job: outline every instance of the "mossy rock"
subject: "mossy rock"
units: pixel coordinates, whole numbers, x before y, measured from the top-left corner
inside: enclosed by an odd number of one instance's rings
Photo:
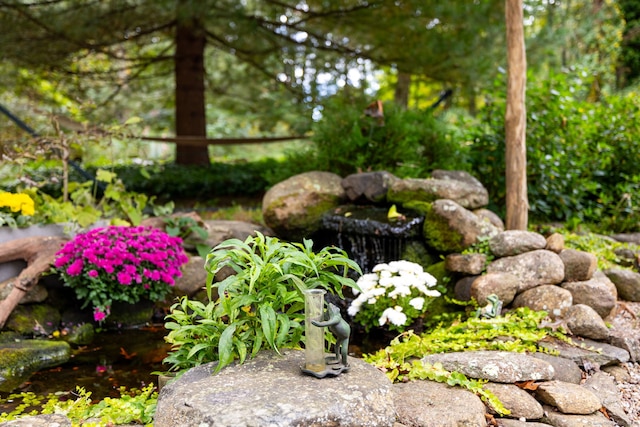
[[[111,308],[111,312],[104,322],[104,326],[109,329],[117,329],[137,327],[150,323],[153,317],[154,311],[154,303],[148,300],[143,300],[134,304],[119,302],[114,302]]]
[[[63,364],[69,360],[71,352],[69,344],[63,341],[35,340],[37,339],[15,340],[0,343],[0,392],[11,392],[37,371]]]
[[[6,328],[23,335],[49,335],[58,329],[60,323],[61,315],[57,309],[47,304],[31,304],[29,305],[18,305],[13,311],[9,317],[6,324]]]
[[[336,174],[325,172],[313,171],[294,176],[277,184],[268,191],[263,198],[262,211],[265,224],[273,230],[278,237],[290,240],[298,241],[310,236],[319,229],[322,216],[344,202],[346,196],[341,184],[342,178]]]
[[[95,329],[92,323],[83,323],[82,324],[72,325],[71,327],[65,328],[64,332],[63,339],[67,342],[74,345],[87,345],[92,343],[94,339],[95,335]]]
[[[436,258],[428,251],[426,247],[421,241],[412,240],[407,242],[401,255],[401,259],[409,261],[421,265],[424,269],[431,265],[436,261]]]

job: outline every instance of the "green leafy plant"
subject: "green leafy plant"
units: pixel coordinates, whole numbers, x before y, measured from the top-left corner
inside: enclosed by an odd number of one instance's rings
[[[429,332],[419,335],[407,332],[395,339],[390,346],[373,356],[369,360],[377,360],[388,355],[399,356],[404,360],[409,357],[420,357],[426,354],[449,352],[487,350],[515,351],[519,352],[530,351],[534,352],[540,350],[537,342],[550,335],[556,336],[561,334],[539,326],[548,314],[542,311],[537,312],[525,307],[523,307],[494,318],[482,318],[470,317],[462,322],[460,314],[456,319],[440,325]]]
[[[541,79],[532,72],[528,75],[527,96],[527,176],[531,218],[537,221],[572,221],[597,225],[602,230],[625,231],[637,229],[640,218],[640,175],[635,167],[634,157],[628,153],[638,153],[640,125],[636,119],[640,108],[637,93],[602,95],[597,103],[589,97],[596,76],[583,70],[567,70],[558,73],[552,72]],[[474,174],[489,191],[492,211],[504,213],[505,199],[505,149],[504,116],[506,93],[506,80],[503,74],[493,88],[482,111],[479,125],[468,127],[466,140],[471,141],[469,154]]]
[[[201,226],[195,218],[188,216],[171,216],[164,219],[165,225],[165,231],[168,235],[181,238],[187,245],[192,241],[198,255],[205,257],[210,250],[210,246],[202,242],[209,236],[207,230]]]
[[[358,279],[357,283],[361,291],[353,291],[357,295],[348,308],[348,314],[354,317],[354,321],[364,326],[367,332],[374,326],[385,326],[392,330],[402,332],[418,318],[425,315],[430,304],[433,300],[442,294],[436,289],[437,281],[432,275],[423,271],[422,267],[418,264],[402,260],[379,264],[374,267],[371,273],[365,274]]]
[[[364,115],[364,110],[371,101],[362,96],[338,95],[329,100],[322,111],[322,119],[315,123],[313,135],[314,146],[307,151],[289,154],[291,163],[304,166],[311,170],[320,170],[329,171],[345,176],[360,170],[386,170],[401,177],[425,177],[432,169],[468,169],[466,162],[466,148],[461,139],[457,137],[455,128],[429,111],[412,109],[404,110],[391,103],[384,105],[384,120]]]
[[[258,233],[244,240],[230,239],[213,248],[207,257],[206,266],[208,273],[207,289],[208,302],[204,303],[184,297],[172,307],[164,326],[170,331],[165,340],[172,344],[172,350],[164,361],[174,371],[186,369],[206,362],[217,361],[217,371],[236,360],[242,363],[262,349],[269,348],[279,352],[281,348],[298,346],[303,339],[304,299],[303,292],[308,289],[322,288],[341,297],[344,286],[357,289],[357,284],[348,276],[350,269],[360,273],[360,267],[347,256],[343,250],[328,246],[315,253],[312,248],[313,242],[305,239],[303,243],[290,243]],[[220,282],[213,282],[214,276],[224,269],[232,274]]]
[[[32,222],[45,224],[52,223],[67,223],[76,224],[80,227],[84,228],[102,219],[108,220],[115,225],[139,225],[146,215],[145,208],[153,203],[153,199],[144,194],[127,191],[122,182],[115,174],[104,170],[98,170],[96,174],[96,182],[89,181],[83,182],[69,182],[68,187],[69,193],[67,201],[62,197],[55,197],[34,188],[25,190],[35,201],[36,211]],[[100,195],[98,189],[98,183],[104,184],[104,189]]]
[[[91,399],[91,393],[80,387],[72,394],[74,398],[65,399],[59,393],[40,396],[27,392],[12,394],[6,398],[0,398],[0,404],[15,403],[15,408],[8,413],[0,413],[0,422],[15,420],[27,416],[42,414],[61,414],[67,416],[74,425],[86,424],[87,420],[91,419],[91,425],[97,427],[119,425],[137,423],[135,424],[151,425],[155,414],[158,394],[152,384],[140,390],[120,388],[120,398],[108,398],[96,402]]]
[[[496,350],[522,352],[547,352],[538,343],[550,335],[567,342],[566,336],[559,330],[555,332],[552,328],[543,326],[548,313],[541,311],[536,311],[523,307],[493,318],[485,318],[469,317],[462,321],[462,314],[448,319],[447,323],[439,325],[429,332],[418,335],[409,330],[397,337],[385,348],[375,353],[363,356],[365,360],[384,372],[393,381],[406,381],[416,379],[428,379],[464,387],[477,394],[494,408],[500,415],[509,413],[494,395],[482,387],[483,381],[467,379],[462,373],[445,371],[439,364],[430,365],[421,362],[420,358],[428,354],[463,351]]]

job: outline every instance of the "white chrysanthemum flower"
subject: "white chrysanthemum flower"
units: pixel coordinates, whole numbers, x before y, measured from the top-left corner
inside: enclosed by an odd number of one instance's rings
[[[377,296],[381,296],[385,294],[386,293],[386,289],[381,287],[377,287],[370,290],[369,295]]]
[[[360,311],[361,305],[362,304],[356,304],[356,300],[354,300],[349,306],[347,310],[347,313],[352,317],[353,317]]]
[[[423,272],[423,268],[419,264],[411,262],[404,260],[395,261],[394,267],[397,268],[400,273],[407,273],[416,275]]]
[[[429,291],[425,292],[425,295],[431,297],[437,297],[441,296],[441,293],[439,291],[435,290],[427,290]]]
[[[433,276],[427,272],[423,272],[420,276],[421,281],[422,281],[429,287],[433,287],[437,285],[437,279]]]
[[[424,283],[418,283],[413,285],[413,287],[423,294],[427,294],[429,291],[429,290],[425,285]]]
[[[389,266],[385,263],[380,263],[373,267],[372,272],[376,273],[384,270],[388,270],[389,268]]]
[[[367,301],[368,304],[371,305],[375,304],[377,302],[377,298],[373,297],[371,299],[370,297]]]
[[[411,295],[412,289],[408,286],[406,286],[402,284],[401,284],[399,285],[398,285],[390,292],[388,296],[391,298],[395,299],[399,296],[407,296]]]
[[[377,273],[380,279],[390,278],[393,276],[393,272],[392,272],[388,270],[382,270]]]
[[[417,310],[422,310],[423,306],[424,308],[425,299],[422,297],[418,297],[411,299],[409,302],[410,305]]]
[[[364,292],[377,286],[378,282],[378,275],[371,273],[367,274],[363,274],[356,282],[361,291]],[[354,289],[354,294],[357,295],[358,291]]]
[[[387,277],[381,277],[378,284],[384,288],[388,288],[394,286],[396,277],[392,277],[391,276]]]
[[[396,306],[392,308],[391,307],[384,310],[384,311],[379,319],[379,325],[382,326],[387,323],[387,321],[397,326],[402,326],[407,322],[407,317],[402,311],[402,307]]]

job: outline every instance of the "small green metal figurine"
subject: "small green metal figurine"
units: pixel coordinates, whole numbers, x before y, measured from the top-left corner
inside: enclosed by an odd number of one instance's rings
[[[350,326],[342,317],[339,308],[333,304],[329,303],[324,317],[325,321],[319,321],[313,320],[312,324],[319,327],[328,327],[330,332],[335,336],[336,340],[334,352],[335,352],[335,358],[327,358],[327,363],[332,364],[341,363],[344,367],[348,367],[348,359],[347,361],[349,339],[351,330]]]
[[[351,329],[349,324],[342,317],[339,308],[333,304],[327,304],[327,310],[323,313],[322,320],[312,320],[311,322],[314,326],[322,328],[327,326],[330,332],[334,335],[336,339],[334,356],[325,357],[326,369],[318,371],[302,368],[303,373],[314,376],[317,378],[324,378],[328,376],[336,376],[349,370],[348,359],[348,346]]]
[[[486,306],[478,308],[475,313],[475,318],[494,318],[500,315],[503,305],[503,303],[496,294],[492,294],[487,297],[487,302]]]

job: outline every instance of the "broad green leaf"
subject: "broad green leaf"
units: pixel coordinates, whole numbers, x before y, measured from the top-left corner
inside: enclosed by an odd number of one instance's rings
[[[117,178],[117,174],[114,173],[103,169],[98,169],[96,172],[96,180],[101,181],[99,182],[111,183]]]
[[[187,360],[188,359],[192,358],[195,354],[204,349],[208,348],[211,345],[208,343],[198,343],[200,344],[196,344],[189,352],[187,356]]]
[[[218,346],[218,352],[219,362],[216,368],[216,372],[233,361],[233,336],[235,332],[237,324],[235,323],[228,326],[221,334]]]
[[[272,307],[268,305],[261,305],[259,309],[261,321],[262,330],[264,334],[265,339],[270,346],[279,353],[278,349],[275,344],[276,332],[276,314]]]

